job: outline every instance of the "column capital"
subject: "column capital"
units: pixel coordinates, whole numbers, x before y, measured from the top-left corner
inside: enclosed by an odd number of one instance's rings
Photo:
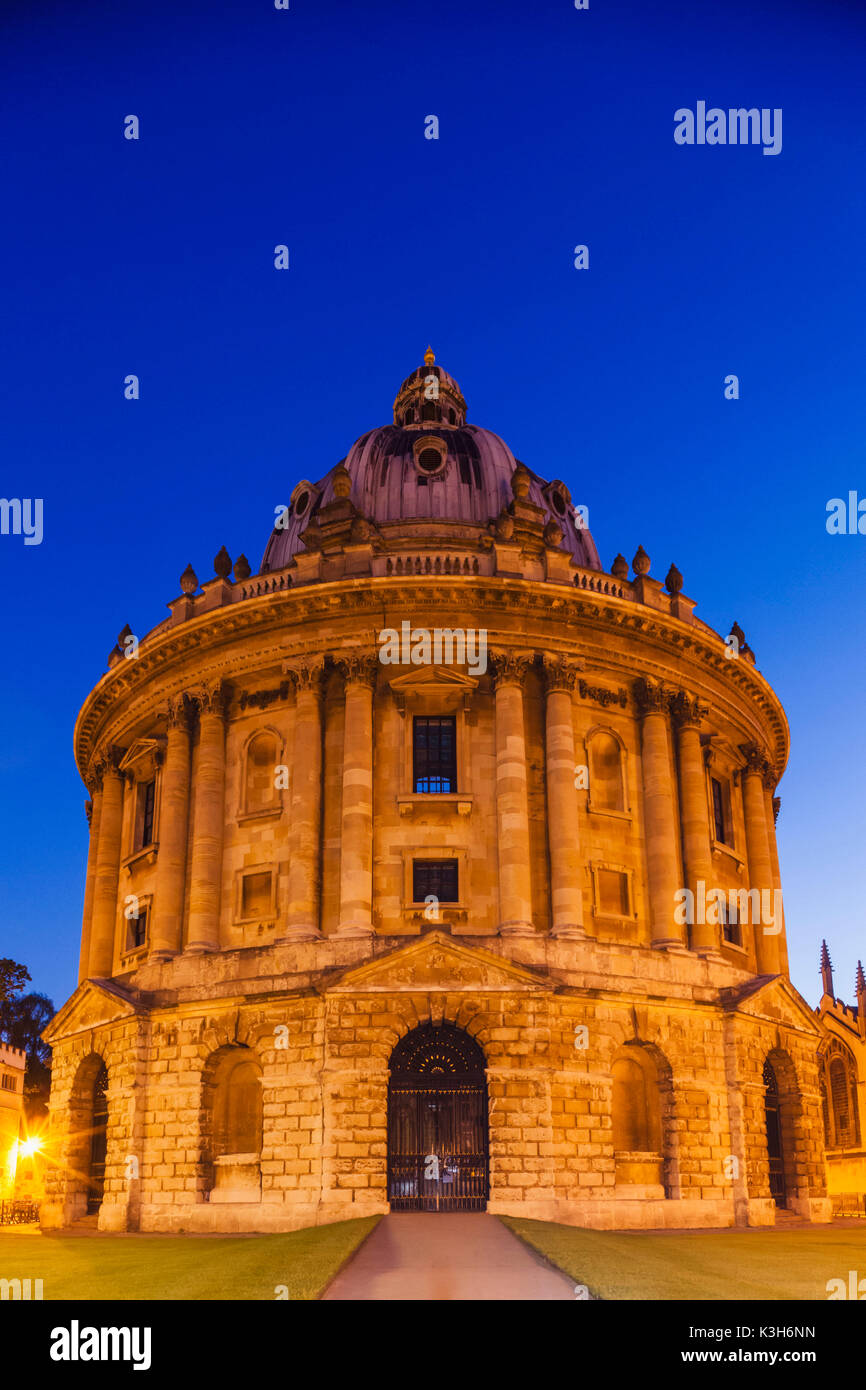
[[[84,779],[87,789],[91,793],[91,797],[102,790],[104,769],[103,762],[94,754],[88,764],[85,773]]]
[[[185,692],[169,697],[165,712],[169,730],[180,728],[185,731],[189,731],[195,708],[195,699]]]
[[[501,650],[490,653],[489,662],[495,688],[511,684],[522,687],[525,677],[533,659],[532,655],[526,653],[506,652]]]
[[[689,727],[700,728],[701,721],[708,715],[708,707],[701,704],[697,696],[693,696],[683,690],[678,690],[670,696],[670,710],[674,725],[678,730]]]
[[[91,762],[95,772],[101,783],[108,776],[122,777],[120,770],[120,764],[127,750],[115,744],[108,743],[100,746]]]
[[[564,691],[570,693],[574,691],[580,674],[585,668],[585,662],[548,653],[544,653],[542,657],[542,668],[545,690],[548,694],[554,691]]]
[[[638,713],[642,717],[655,713],[664,713],[668,710],[669,697],[663,686],[652,682],[643,677],[638,677],[633,684],[633,693]]]
[[[740,745],[740,751],[743,756],[744,762],[743,771],[745,775],[756,775],[760,777],[763,784],[766,788],[772,790],[776,781],[772,764],[766,750],[756,743]]]
[[[229,706],[233,692],[232,688],[225,680],[220,679],[204,684],[187,693],[187,698],[194,707],[198,709],[199,718],[205,714],[215,714],[223,718],[227,716]]]
[[[283,672],[294,682],[296,693],[309,692],[319,697],[322,693],[324,666],[324,655],[283,662]]]
[[[336,654],[333,662],[343,677],[346,685],[360,685],[375,690],[380,663],[378,655],[366,650],[358,652]]]

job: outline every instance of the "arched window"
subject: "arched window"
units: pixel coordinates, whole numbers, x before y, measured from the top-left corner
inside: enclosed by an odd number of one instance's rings
[[[204,1112],[202,1125],[204,1188],[210,1192],[210,1200],[220,1202],[260,1200],[263,1113],[260,1064],[252,1049],[245,1047],[226,1047],[213,1056],[205,1072],[203,1100]]]
[[[413,406],[411,406],[406,410],[405,417],[405,424],[407,425],[414,422],[415,418],[415,411]]]
[[[421,409],[421,417],[422,421],[432,421],[438,419],[438,408],[433,402],[423,402]]]
[[[851,1125],[850,1100],[848,1092],[848,1083],[847,1070],[841,1058],[837,1057],[830,1062],[829,1068],[830,1088],[836,1125],[837,1140],[840,1146],[845,1146],[850,1143]]]
[[[591,735],[588,742],[589,770],[589,810],[594,811],[613,811],[624,812],[626,808],[622,746],[613,734],[605,730],[598,730]]]
[[[835,1037],[819,1059],[822,1106],[824,1113],[825,1145],[831,1148],[848,1148],[859,1147],[860,1136],[859,1112],[857,1092],[857,1069],[853,1054]]]
[[[822,1071],[820,1078],[820,1092],[822,1111],[823,1128],[825,1147],[832,1147],[832,1137],[829,1104],[826,1081]]]
[[[247,746],[244,779],[244,812],[252,813],[275,809],[280,802],[276,785],[276,768],[279,763],[279,750],[276,736],[269,732],[262,732],[254,736]]]

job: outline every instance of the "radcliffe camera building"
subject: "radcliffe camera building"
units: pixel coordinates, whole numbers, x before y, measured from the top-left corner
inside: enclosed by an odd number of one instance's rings
[[[187,567],[167,618],[136,645],[125,631],[76,722],[76,760],[89,791],[90,834],[78,989],[46,1031],[53,1056],[46,1227],[95,1218],[102,1230],[276,1231],[385,1211],[484,1209],[603,1228],[768,1225],[785,1213],[828,1220],[826,1027],[790,984],[781,910],[773,796],[789,752],[785,714],[740,633],[718,634],[697,618],[674,565],[660,583],[644,550],[605,571],[566,486],[521,464],[496,434],[468,423],[461,388],[428,354],[397,392],[392,423],[370,431],[319,481],[298,480],[256,572],[221,549],[204,584]],[[402,634],[408,623],[416,659],[381,660],[382,633]],[[460,642],[484,635],[484,658],[470,662]]]

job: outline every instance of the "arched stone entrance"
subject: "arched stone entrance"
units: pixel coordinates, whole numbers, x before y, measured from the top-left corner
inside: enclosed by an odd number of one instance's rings
[[[768,1057],[763,1066],[763,1080],[765,1091],[765,1116],[769,1172],[770,1194],[778,1208],[786,1208],[788,1195],[787,1188],[781,1100],[778,1079],[774,1068]]]
[[[80,1064],[74,1081],[70,1103],[70,1128],[66,1151],[66,1166],[69,1177],[69,1195],[66,1219],[71,1220],[98,1213],[102,1204],[104,1192],[109,1113],[108,1096],[108,1072],[103,1058],[93,1052]]]
[[[392,1211],[426,1210],[431,1211],[485,1210],[489,1189],[488,1127],[488,1096],[484,1053],[471,1035],[447,1023],[439,1026],[428,1024],[415,1028],[398,1043],[391,1056],[388,1107],[388,1196]]]

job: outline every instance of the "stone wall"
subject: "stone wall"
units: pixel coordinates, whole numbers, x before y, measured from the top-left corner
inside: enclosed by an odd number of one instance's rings
[[[285,1230],[387,1209],[388,1065],[396,1041],[421,1023],[447,1021],[473,1035],[486,1057],[489,1096],[490,1210],[603,1228],[709,1226],[772,1222],[764,1123],[762,1070],[768,1054],[776,1067],[783,1095],[792,1202],[802,1214],[826,1220],[826,1190],[815,1052],[816,1029],[789,986],[768,985],[769,998],[652,1001],[623,979],[608,978],[604,989],[582,989],[495,958],[433,932],[421,941],[290,995],[271,990],[151,1011],[56,1040],[51,1140],[67,1157],[53,1174],[45,1225],[63,1225],[83,1212],[85,1157],[73,1131],[88,1125],[84,1094],[97,1053],[108,1066],[110,1118],[102,1228],[176,1231]],[[258,1201],[209,1202],[203,1093],[213,1057],[232,1047],[250,1048],[261,1066],[263,1133]],[[615,1156],[612,1127],[613,1058],[633,1048],[648,1055],[657,1080],[662,1132],[661,1165],[654,1176],[649,1155]]]

